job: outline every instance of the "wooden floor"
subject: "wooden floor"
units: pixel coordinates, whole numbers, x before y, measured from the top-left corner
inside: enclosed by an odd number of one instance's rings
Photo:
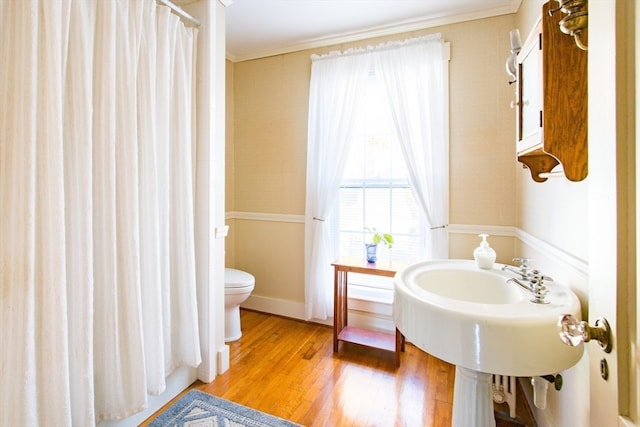
[[[427,354],[409,344],[402,355],[400,367],[395,367],[393,353],[341,343],[339,353],[333,354],[333,330],[329,327],[245,310],[241,310],[243,337],[230,345],[230,369],[209,384],[197,383],[191,387],[306,426],[378,426],[382,427],[395,426],[411,427],[436,426],[449,427],[451,423],[454,377],[454,367]],[[525,424],[502,424],[498,419],[498,426],[525,426]]]

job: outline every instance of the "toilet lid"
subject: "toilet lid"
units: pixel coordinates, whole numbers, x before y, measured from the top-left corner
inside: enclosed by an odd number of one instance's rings
[[[254,276],[248,273],[243,271],[230,268],[225,268],[225,288],[233,288],[244,287],[254,285],[255,281]]]

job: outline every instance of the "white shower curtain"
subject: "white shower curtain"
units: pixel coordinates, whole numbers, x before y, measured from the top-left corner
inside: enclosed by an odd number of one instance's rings
[[[157,7],[154,0],[0,0],[0,168],[0,425],[93,425],[101,419],[122,419],[146,407],[148,393],[159,394],[165,389],[165,377],[178,366],[197,366],[200,362],[195,286],[192,120],[196,30],[184,27],[166,7]]]

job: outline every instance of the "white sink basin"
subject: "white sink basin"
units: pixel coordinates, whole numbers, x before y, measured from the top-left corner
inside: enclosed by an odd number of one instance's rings
[[[393,317],[397,327],[409,341],[427,353],[457,366],[478,372],[525,377],[559,373],[575,365],[582,356],[584,346],[572,347],[563,344],[559,337],[556,324],[560,315],[570,313],[580,319],[580,304],[575,294],[567,288],[552,282],[546,282],[548,304],[538,304],[531,302],[531,295],[514,283],[506,283],[515,274],[501,271],[499,263],[491,270],[480,270],[473,261],[459,260],[442,260],[417,263],[408,267],[395,276]]]

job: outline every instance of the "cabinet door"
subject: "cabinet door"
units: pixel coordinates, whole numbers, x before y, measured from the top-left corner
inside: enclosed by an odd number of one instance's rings
[[[541,60],[540,37],[539,27],[538,27],[526,42],[518,56],[519,83],[518,99],[519,119],[518,130],[517,153],[525,153],[540,147],[542,140],[541,129],[542,125],[541,120],[541,114],[542,110],[541,101],[541,84],[542,80],[541,75],[542,65]]]

